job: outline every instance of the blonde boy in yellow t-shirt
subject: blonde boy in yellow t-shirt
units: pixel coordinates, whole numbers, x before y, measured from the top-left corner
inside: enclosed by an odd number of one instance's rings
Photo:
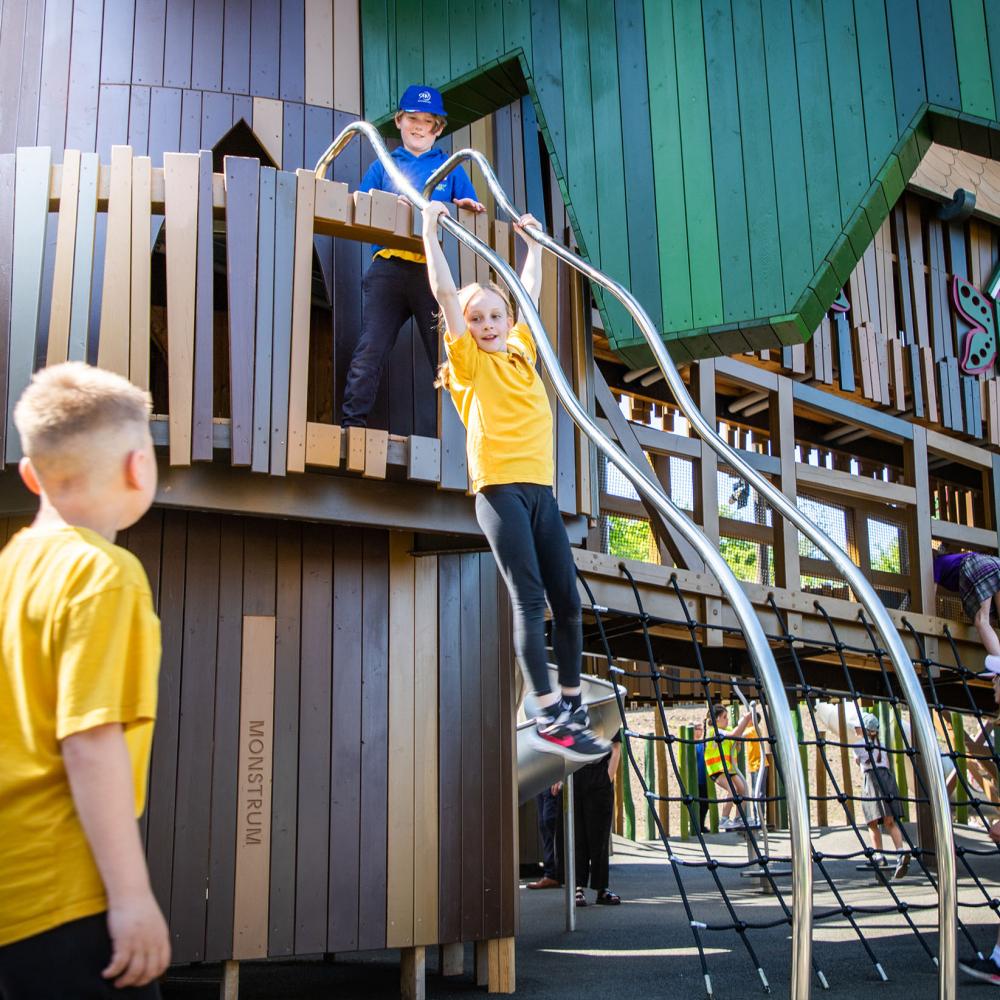
[[[170,961],[168,927],[152,894],[136,818],[142,812],[156,700],[161,637],[146,576],[136,557],[113,543],[117,532],[135,523],[150,508],[158,474],[148,425],[150,397],[122,378],[78,362],[40,370],[13,412],[24,453],[19,473],[41,504],[32,525],[15,535],[0,554],[0,859],[0,996],[8,1000],[31,996],[88,997],[159,996],[155,981]]]

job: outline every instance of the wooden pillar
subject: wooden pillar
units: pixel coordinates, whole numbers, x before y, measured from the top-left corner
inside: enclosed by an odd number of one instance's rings
[[[443,944],[439,946],[439,974],[444,977],[461,976],[464,972],[464,945],[461,941],[456,943]]]
[[[840,746],[840,757],[843,776],[841,790],[848,798],[844,805],[847,815],[853,819],[855,813],[854,804],[851,800],[853,793],[853,779],[851,768],[850,752],[847,746]],[[848,731],[846,723],[846,711],[844,702],[840,701],[837,707],[840,736],[840,743],[845,744],[850,743],[853,733]]]
[[[515,992],[515,937],[507,937],[480,943],[487,945],[487,989],[489,993],[511,994]]]
[[[695,515],[702,525],[703,533],[718,546],[719,539],[718,484],[717,480],[718,460],[716,453],[706,441],[702,440],[700,444],[701,453],[694,482]],[[699,362],[691,368],[691,386],[695,399],[704,418],[714,430],[717,425],[716,398],[716,368],[714,360],[708,359]],[[721,625],[722,604],[719,598],[705,597],[704,602],[705,623],[709,625]],[[719,630],[705,629],[705,643],[709,646],[723,646],[723,635]]]
[[[794,503],[797,492],[796,478],[793,385],[789,379],[780,376],[777,380],[777,391],[769,396],[769,427],[773,455],[779,459],[779,477],[775,484],[790,502]],[[774,556],[775,586],[797,590],[800,586],[800,565],[797,528],[784,518],[776,517],[774,527]]]
[[[931,503],[926,436],[925,428],[916,424],[912,424],[913,440],[903,443],[904,459],[904,483],[916,490],[916,502],[910,513],[907,532],[911,586],[911,607],[923,615],[935,615],[936,602],[931,541]]]
[[[657,802],[657,810],[661,827],[665,836],[670,836],[669,808],[670,804],[667,798],[669,794],[667,748],[662,739],[665,734],[658,706],[654,708],[654,726],[656,735],[661,738],[655,742],[656,772],[656,786],[655,791],[660,798]]]
[[[425,1000],[426,995],[425,980],[425,947],[420,946],[401,949],[400,984],[401,1000]]]
[[[223,977],[220,986],[220,1000],[238,1000],[239,990],[239,962],[231,960],[223,962]]]

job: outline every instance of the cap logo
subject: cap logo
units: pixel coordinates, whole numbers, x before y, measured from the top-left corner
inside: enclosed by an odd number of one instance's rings
[[[425,103],[429,102],[431,98],[430,92],[425,90],[426,91],[420,91],[418,95],[418,100]]]

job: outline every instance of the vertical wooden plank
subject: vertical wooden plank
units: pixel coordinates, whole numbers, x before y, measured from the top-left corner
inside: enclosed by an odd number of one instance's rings
[[[288,411],[287,469],[293,472],[303,472],[305,466],[306,415],[311,306],[315,177],[311,170],[301,169],[296,171],[296,213],[291,342]]]
[[[192,439],[192,461],[211,461],[213,457],[214,371],[214,280],[213,159],[211,151],[203,150],[198,155],[197,255],[196,266]]]
[[[162,158],[165,151],[180,151],[181,122],[182,118],[183,94],[180,89],[155,87],[150,89],[150,99],[148,152],[154,167],[162,167]]]
[[[16,193],[13,208],[13,266],[10,302],[10,337],[8,374],[7,427],[13,428],[12,411],[23,390],[29,382],[34,362],[41,292],[41,285],[48,206],[48,197],[51,150],[46,148],[20,149],[16,154],[14,189]],[[6,440],[6,459],[8,463],[18,461],[21,455],[20,443],[17,433],[8,433]]]
[[[12,257],[13,249],[15,154],[1,154],[0,159],[0,470],[5,466],[5,437],[9,434],[16,437],[16,432],[9,428],[7,399],[9,354],[11,327]]]
[[[359,4],[354,0],[334,0],[333,105],[336,109],[361,116],[361,70],[360,61],[361,45],[359,15]]]
[[[250,66],[251,4],[250,0],[224,0],[222,69],[223,73],[222,89],[233,93],[246,94],[249,90]]]
[[[73,17],[73,0],[54,0],[45,4],[41,84],[36,137],[35,142],[41,146],[47,145],[58,150],[65,148],[67,102],[68,96],[71,30]]]
[[[292,522],[278,524],[276,551],[276,644],[274,710],[274,740],[268,955],[293,955],[294,949],[299,736],[299,685],[302,571],[302,527]]]
[[[253,439],[253,379],[257,262],[258,218],[260,171],[258,161],[249,158],[226,156],[225,161],[227,241],[227,279],[229,312],[230,399],[233,466],[250,465]]]
[[[95,149],[97,115],[100,84],[101,35],[104,3],[100,0],[84,3],[79,1],[73,5],[69,70],[69,83],[66,108],[66,147],[88,151]]]
[[[166,266],[168,333],[170,349],[168,356],[170,452],[170,464],[175,465],[189,465],[191,460],[192,410],[193,396],[196,259],[199,157],[191,154],[167,153],[164,158],[165,209],[166,215]]]
[[[911,578],[916,590],[911,596],[911,605],[918,613],[932,615],[936,613],[936,600],[931,543],[931,504],[927,458],[926,429],[920,425],[914,423],[912,441],[904,443],[904,481],[915,489],[916,502],[912,510],[907,533],[909,551],[908,556]]]
[[[365,848],[360,857],[358,949],[384,948],[386,936],[385,886],[386,880],[388,749],[388,636],[385,624],[388,612],[388,540],[386,532],[365,531],[364,538],[362,701],[361,815],[364,819]]]
[[[414,890],[415,863],[414,798],[415,771],[414,766],[415,734],[414,697],[415,684],[414,639],[415,614],[414,561],[407,550],[412,543],[411,536],[392,531],[389,535],[389,593],[388,780],[386,918],[386,947],[408,947],[413,944]]]
[[[208,884],[212,791],[211,781],[206,779],[204,763],[211,753],[214,722],[220,562],[220,517],[210,513],[192,513],[189,517],[184,595],[184,618],[177,767],[177,800],[183,807],[177,810],[173,831],[174,840],[170,922],[175,962],[201,961],[204,957],[206,922],[206,888]],[[248,775],[247,768],[241,767],[240,775]]]
[[[218,623],[214,701],[215,710],[210,761],[203,760],[203,767],[210,768],[212,793],[211,807],[209,884],[212,888],[207,901],[207,919],[205,961],[217,961],[232,957],[234,917],[235,863],[238,829],[237,818],[239,789],[246,773],[239,769],[241,677],[244,581],[243,577],[244,543],[243,522],[236,518],[223,518],[221,524]]]
[[[150,226],[151,162],[148,157],[134,157],[132,163],[131,240],[130,291],[130,321],[129,372],[130,380],[140,388],[147,389],[149,384],[150,293],[151,289]]]
[[[73,282],[73,269],[76,236],[81,154],[74,150],[65,150],[64,155],[57,233],[56,251],[50,308],[46,364],[51,365],[67,360],[68,354]]]
[[[249,92],[258,97],[279,98],[279,88],[281,25],[281,4],[276,4],[268,0],[252,0],[249,22],[251,30],[250,39]]]
[[[163,75],[163,85],[169,87],[187,88],[191,86],[194,0],[168,0],[164,30]]]
[[[796,492],[794,405],[791,380],[782,377],[778,379],[778,391],[769,395],[770,415],[770,427],[773,454],[776,444],[780,467],[778,485],[786,496],[794,500]],[[786,519],[782,517],[774,527],[774,563],[775,585],[790,589],[798,589],[801,585],[798,540],[798,530]]]
[[[444,942],[461,941],[462,867],[460,863],[462,835],[461,785],[462,708],[461,691],[461,603],[460,598],[461,556],[450,555],[438,557],[438,620],[439,718],[450,720],[447,725],[440,726],[438,731],[439,789],[439,941]]]
[[[273,315],[272,380],[270,451],[270,470],[273,475],[284,475],[287,461],[287,444],[293,296],[293,271],[296,219],[296,178],[294,174],[284,171],[277,173],[275,209],[275,261]]]
[[[100,166],[96,153],[83,153],[81,158],[73,268],[73,285],[68,346],[68,360],[87,361],[89,332],[94,248],[97,208],[97,196]]]
[[[334,21],[333,0],[305,0],[305,103],[330,108],[334,107],[334,49]]]
[[[299,791],[296,858],[295,949],[298,954],[323,952],[327,942],[328,881],[329,850],[330,794],[331,668],[333,621],[333,549],[331,528],[316,525],[303,533],[302,615],[299,717]]]
[[[191,86],[195,90],[220,91],[222,86],[223,38],[223,24],[224,6],[217,0],[195,0],[194,17],[194,25],[192,37],[192,63]]]
[[[283,0],[281,5],[280,54],[280,98],[284,101],[304,102],[305,98],[305,82],[304,59],[305,35],[304,4],[303,0]]]
[[[276,165],[282,165],[283,110],[283,104],[279,101],[255,96],[253,100],[253,130]]]
[[[165,40],[166,0],[136,0],[132,71],[131,83],[158,86],[162,85]]]
[[[368,848],[366,828],[362,825],[360,807],[362,771],[362,735],[363,589],[364,555],[362,532],[342,527],[335,534],[333,612],[334,617],[332,697],[333,713],[331,760],[338,762],[331,775],[330,814],[330,842],[336,848],[336,858],[329,871],[328,951],[356,950],[358,938],[360,867],[362,853]]]
[[[243,653],[240,698],[239,761],[240,793],[237,828],[233,939],[233,959],[266,958],[268,935],[268,882],[271,830],[271,804],[273,761],[273,706],[275,671],[275,617],[243,615]]]
[[[253,409],[252,470],[258,472],[267,472],[269,467],[270,449],[272,345],[274,313],[274,246],[276,170],[266,167],[260,171],[260,190],[257,265],[257,287],[255,347],[254,365],[251,374],[253,390]]]
[[[483,935],[489,938],[500,936],[502,929],[503,886],[502,879],[502,838],[499,820],[503,811],[501,726],[507,722],[502,706],[500,676],[500,645],[497,625],[498,609],[498,576],[493,558],[489,553],[479,556],[480,632],[481,693],[480,711],[482,747],[481,809],[484,817],[496,817],[497,821],[485,821],[483,825],[483,861],[481,891],[483,898]]]
[[[414,866],[413,899],[414,945],[436,944],[438,937],[438,746],[438,560],[435,555],[414,559],[414,594],[420,605],[414,620],[414,777]]]
[[[129,377],[129,334],[131,279],[132,168],[132,152],[128,146],[114,146],[111,153],[110,178],[110,198],[108,207],[107,236],[101,304],[101,319],[97,362],[99,366]]]

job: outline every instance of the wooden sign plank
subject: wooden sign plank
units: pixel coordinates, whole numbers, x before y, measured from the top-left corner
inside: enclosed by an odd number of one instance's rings
[[[196,154],[164,153],[167,297],[170,464],[185,466],[191,462],[196,280],[199,158]]]
[[[7,394],[8,354],[10,343],[10,334],[14,213],[15,154],[1,154],[0,159],[0,470],[4,469],[5,459],[4,441],[7,431]],[[16,431],[10,430],[11,435],[16,435]]]
[[[12,269],[10,304],[10,331],[6,425],[11,431],[6,434],[5,453],[7,463],[17,462],[21,456],[20,439],[13,429],[12,414],[13,408],[30,379],[34,364],[48,211],[49,176],[51,163],[51,151],[49,147],[21,148],[16,152],[13,214]]]
[[[83,153],[81,157],[77,215],[77,225],[74,252],[72,302],[67,356],[69,360],[86,361],[88,344],[97,206],[97,194],[100,165],[97,153]]]
[[[416,601],[413,557],[407,552],[412,543],[411,536],[393,531],[389,536],[389,685],[388,853],[386,896],[386,947],[407,947],[413,944],[414,886],[414,795],[415,779],[414,756],[415,726],[414,702],[415,684],[414,661],[415,610]]]
[[[390,232],[395,232],[398,199],[395,194],[379,190],[374,190],[370,192],[371,202],[371,217],[370,224],[372,228],[384,230]]]
[[[270,453],[272,349],[274,312],[274,294],[275,204],[277,171],[265,166],[260,172],[259,217],[258,232],[255,355],[253,371],[252,458],[251,465],[252,471],[266,473],[269,469]]]
[[[133,157],[132,166],[131,241],[129,374],[131,382],[141,388],[149,389],[151,277],[150,231],[151,225],[151,159],[147,157]]]
[[[258,222],[260,174],[259,161],[246,157],[226,157],[224,163],[226,186],[227,274],[229,313],[230,398],[232,451],[231,458],[233,466],[250,466],[253,439],[254,343],[256,316]]]
[[[213,160],[211,151],[203,150],[199,154],[198,181],[196,292],[194,346],[194,373],[192,439],[192,459],[196,461],[211,461],[213,456],[214,376],[214,261],[213,186]]]
[[[327,468],[339,468],[341,455],[341,428],[337,425],[332,425],[308,422],[307,429],[306,464]]]
[[[371,194],[367,192],[355,191],[352,192],[353,206],[353,220],[355,225],[369,227],[371,226],[372,201]]]
[[[270,474],[284,476],[287,464],[287,448],[292,317],[295,244],[297,179],[293,173],[282,171],[276,177],[274,274],[274,298],[273,302],[270,461]]]
[[[65,150],[60,193],[60,208],[57,226],[56,252],[52,284],[46,365],[52,365],[67,360],[68,352],[76,236],[81,154],[75,150]]]
[[[111,150],[110,175],[110,192],[107,215],[107,233],[103,277],[98,352],[98,365],[129,378],[130,356],[131,243],[132,193],[132,149],[127,146],[113,146]]]
[[[242,671],[240,688],[239,761],[239,805],[237,814],[236,867],[234,905],[233,958],[238,960],[267,957],[268,934],[269,871],[273,753],[273,708],[275,649],[275,617],[246,615],[243,620]]]
[[[292,331],[289,382],[287,470],[301,473],[305,467],[306,411],[307,402],[313,248],[313,228],[315,177],[312,171],[299,169],[296,173],[297,190],[292,315]]]
[[[347,224],[351,223],[352,200],[347,183],[323,179],[316,182],[315,203],[315,214],[317,218],[326,221],[334,221]]]

